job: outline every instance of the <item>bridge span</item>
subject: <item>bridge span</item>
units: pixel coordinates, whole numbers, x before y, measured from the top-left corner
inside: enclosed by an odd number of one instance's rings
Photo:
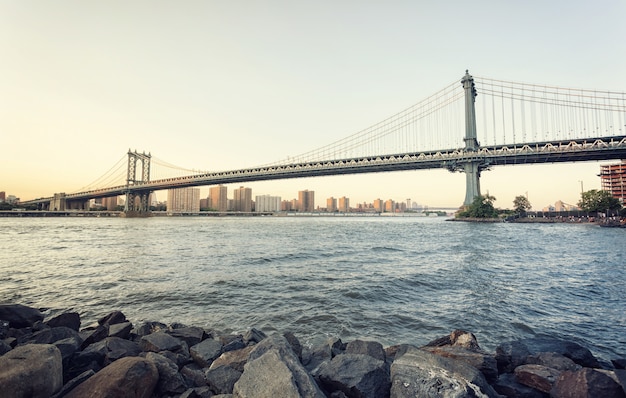
[[[452,172],[464,172],[466,176],[466,195],[463,204],[468,206],[480,192],[480,173],[495,166],[626,159],[626,132],[620,127],[617,135],[601,133],[599,128],[590,129],[586,137],[567,137],[518,143],[513,139],[510,144],[480,144],[477,137],[475,100],[478,93],[472,76],[467,72],[461,81],[463,93],[449,95],[442,100],[444,104],[426,105],[436,110],[458,100],[463,100],[465,120],[464,146],[448,149],[417,151],[398,151],[383,155],[364,155],[285,162],[267,166],[196,174],[179,177],[155,179],[150,178],[151,155],[129,151],[126,181],[119,185],[66,194],[62,193],[23,202],[24,205],[36,205],[43,209],[84,209],[87,202],[91,199],[126,195],[127,213],[142,213],[148,211],[148,197],[151,192],[176,188],[322,176],[432,169],[446,169]],[[624,123],[626,112],[626,95],[615,97],[605,93],[598,105],[582,102],[589,95],[585,92],[574,98],[569,90],[563,99],[544,87],[544,98],[538,98],[534,87],[529,102],[539,102],[542,108],[556,104],[560,107],[571,107],[584,109],[582,116],[561,109],[547,116],[552,124],[559,120],[577,119],[585,123],[599,124],[598,112],[612,112],[608,123]],[[423,117],[408,113],[381,123],[394,132]],[[536,124],[534,108],[521,107],[522,124]],[[520,95],[500,93],[492,87],[495,83],[488,83],[484,91],[515,101],[520,101]],[[350,137],[343,142],[352,148],[358,140],[371,141],[371,137]],[[376,132],[376,138],[386,137],[390,132]],[[428,134],[433,137],[439,134],[437,130],[429,129]],[[588,109],[596,113],[587,116]],[[598,95],[594,93],[594,101],[598,101]],[[524,116],[525,109],[528,113],[534,116]],[[494,116],[494,132],[496,123]]]

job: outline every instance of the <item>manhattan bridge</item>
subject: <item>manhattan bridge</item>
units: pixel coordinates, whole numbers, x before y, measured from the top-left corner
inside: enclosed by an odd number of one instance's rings
[[[60,193],[21,203],[25,205],[36,205],[41,209],[87,209],[91,199],[125,195],[127,215],[142,215],[149,211],[148,195],[155,191],[177,188],[308,177],[411,170],[438,169],[466,173],[466,193],[463,205],[469,205],[480,193],[480,175],[494,166],[626,159],[626,93],[603,90],[558,87],[523,83],[471,76],[467,70],[459,84],[458,80],[414,105],[358,132],[300,155],[257,167],[220,171],[197,171],[179,168],[144,152],[129,151],[104,175],[77,193]]]

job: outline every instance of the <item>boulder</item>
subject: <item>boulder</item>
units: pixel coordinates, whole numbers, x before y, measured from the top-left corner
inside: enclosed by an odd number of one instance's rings
[[[109,325],[98,325],[93,328],[87,328],[81,331],[80,334],[83,339],[83,343],[81,348],[85,349],[84,348],[96,342],[101,341],[109,336]]]
[[[138,357],[125,357],[114,362],[97,373],[70,391],[66,398],[101,397],[132,398],[151,398],[155,389],[159,376],[158,371],[154,363],[146,359]]]
[[[248,397],[253,398],[272,398],[276,397],[293,398],[306,398],[311,397],[324,398],[325,396],[314,381],[301,365],[297,371],[292,370],[298,358],[291,351],[291,357],[281,355],[278,349],[273,348],[265,352],[257,358],[248,362],[245,366],[243,373],[233,388],[233,395],[242,398]]]
[[[111,325],[128,322],[124,314],[120,311],[114,311],[103,317],[98,320],[98,324],[103,325]]]
[[[162,331],[168,331],[168,326],[160,322],[150,321],[146,321],[139,326],[133,329],[133,333],[140,338],[146,335]]]
[[[251,352],[256,346],[249,346],[240,350],[225,352],[212,362],[210,369],[216,368],[220,366],[228,366],[241,372],[244,370],[244,366],[247,362]]]
[[[74,339],[82,343],[82,339],[77,331],[67,327],[59,327],[47,328],[33,333],[22,336],[18,338],[18,345],[29,344],[53,344],[58,341],[70,338]]]
[[[60,398],[64,397],[72,390],[78,385],[82,383],[92,376],[95,375],[95,371],[90,369],[73,378],[65,383],[59,392],[57,392],[52,398]]]
[[[81,351],[76,353],[70,360],[65,372],[65,380],[73,378],[82,373],[89,370],[97,372],[105,366],[123,357],[130,357],[139,355],[141,351],[137,343],[116,337],[110,337],[90,345]]]
[[[247,345],[254,344],[258,343],[267,337],[267,335],[263,332],[257,329],[253,328],[252,328],[246,332],[243,337],[243,342]]]
[[[311,348],[303,350],[301,360],[307,370],[313,374],[315,374],[320,365],[324,362],[332,360],[332,354],[331,347],[326,344],[322,344]]]
[[[195,387],[201,387],[206,386],[206,382],[204,374],[204,369],[192,362],[184,366],[180,369],[180,373],[185,380],[188,386]]]
[[[19,328],[32,327],[37,322],[43,321],[44,317],[42,313],[37,309],[19,304],[0,304],[0,320],[8,321],[11,328]]]
[[[519,383],[515,380],[514,374],[510,373],[506,373],[499,376],[496,382],[492,384],[493,389],[498,393],[506,397],[517,398],[546,398],[548,395],[533,388],[532,388]]]
[[[80,315],[76,312],[65,312],[67,313],[62,313],[56,316],[51,318],[45,322],[51,328],[64,326],[76,331],[79,331],[81,322],[80,319]]]
[[[610,376],[597,370],[589,368],[584,368],[577,371],[565,371],[560,374],[555,383],[550,393],[552,398],[600,397],[605,398],[622,398],[626,397],[624,390],[618,382]]]
[[[187,390],[187,386],[183,377],[178,371],[178,367],[175,362],[157,353],[150,352],[146,354],[146,359],[154,363],[158,371],[159,376],[156,391],[161,396],[166,396],[180,394]]]
[[[345,354],[357,354],[368,355],[376,359],[384,361],[386,360],[386,356],[385,351],[381,343],[375,341],[371,341],[359,340],[358,339],[348,343],[345,350]]]
[[[302,346],[300,342],[294,334],[290,332],[285,332],[283,335],[290,345],[295,354],[297,355],[301,362],[302,362],[302,350],[303,352]]]
[[[61,389],[63,385],[63,369],[61,353],[54,345],[46,344],[30,344],[17,347],[0,357],[0,384],[3,396],[15,398],[25,397],[49,397]]]
[[[497,363],[494,356],[480,350],[470,350],[460,346],[443,346],[439,347],[423,347],[422,349],[437,355],[465,362],[479,370],[484,376],[489,383],[493,383],[498,377],[498,370]]]
[[[205,374],[205,378],[210,389],[216,394],[232,394],[235,383],[240,379],[242,372],[239,371],[228,366],[218,366],[220,367],[206,370]]]
[[[193,346],[189,350],[191,356],[196,363],[202,367],[209,367],[213,361],[215,359],[221,355],[222,351],[222,344],[217,340],[211,339],[207,339]]]
[[[123,322],[109,325],[108,333],[108,337],[117,337],[125,339],[128,339],[132,330],[133,326],[131,322]]]
[[[331,392],[340,391],[349,397],[375,398],[379,398],[389,397],[391,384],[389,370],[386,364],[383,360],[377,359],[369,355],[344,353],[344,354],[335,356],[331,361],[323,363],[319,368],[317,376],[323,388],[327,391]]]
[[[175,352],[183,348],[182,340],[180,340],[164,332],[156,332],[144,336],[140,338],[139,344],[142,350],[148,352],[153,352],[168,351]]]
[[[541,365],[531,364],[523,365],[517,367],[514,371],[515,378],[518,383],[531,387],[545,393],[549,393],[553,385],[561,372],[555,369]]]
[[[455,346],[465,348],[469,350],[480,350],[477,340],[474,334],[466,331],[457,329],[451,332],[450,335],[444,336],[428,343],[426,346],[427,347]]]
[[[182,328],[171,329],[165,332],[168,334],[176,338],[186,342],[189,347],[191,347],[199,343],[207,338],[206,332],[202,328],[198,327],[180,327]]]
[[[581,366],[575,363],[571,359],[564,356],[560,354],[551,352],[544,352],[528,356],[526,360],[527,364],[534,364],[541,365],[561,371],[569,370],[574,371],[581,369]]]
[[[551,352],[559,354],[571,359],[575,363],[584,367],[598,368],[601,365],[588,349],[574,342],[570,341],[546,337],[533,338],[503,343],[496,347],[496,359],[500,373],[511,373],[517,366],[526,364],[530,355],[536,355],[542,352]]]
[[[487,382],[482,373],[472,366],[462,361],[439,356],[413,347],[408,347],[405,353],[395,359],[391,367],[391,398],[417,397],[436,397],[443,396],[452,398],[471,397],[483,395],[489,397],[498,397],[498,395]]]

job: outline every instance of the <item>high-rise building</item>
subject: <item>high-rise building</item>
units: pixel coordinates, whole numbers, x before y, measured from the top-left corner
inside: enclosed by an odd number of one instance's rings
[[[220,185],[219,186],[211,187],[209,190],[209,208],[221,212],[226,212],[228,209],[227,186]]]
[[[373,201],[373,206],[376,212],[382,213],[384,210],[384,204],[382,200],[381,199],[377,199]]]
[[[289,211],[293,210],[292,201],[284,200],[281,203],[281,211]]]
[[[386,201],[385,202],[385,212],[389,212],[394,213],[395,211],[395,204],[393,200],[389,199]]]
[[[314,201],[315,203],[314,196],[314,191],[305,190],[298,192],[298,210],[302,212],[313,212],[315,208]]]
[[[338,199],[338,211],[346,213],[350,211],[349,198],[346,198],[345,196]]]
[[[0,202],[5,202],[6,200],[6,195],[5,191],[0,191]]]
[[[257,195],[255,198],[255,212],[277,212],[281,210],[281,198],[277,196],[263,195]]]
[[[168,212],[200,212],[200,189],[198,188],[186,187],[188,188],[177,188],[168,190],[167,209]]]
[[[337,199],[333,197],[329,197],[331,198],[327,198],[326,203],[326,211],[329,212],[336,212],[337,210]]]
[[[601,180],[601,189],[610,192],[614,198],[618,199],[622,204],[626,203],[626,159],[622,159],[621,163],[617,163],[608,165],[601,165],[601,170],[600,174]]]
[[[233,205],[233,210],[241,212],[252,212],[252,189],[241,186],[240,188],[234,190]]]

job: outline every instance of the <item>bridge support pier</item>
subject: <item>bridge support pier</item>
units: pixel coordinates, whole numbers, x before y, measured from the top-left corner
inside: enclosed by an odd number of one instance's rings
[[[51,201],[50,200],[49,209],[51,211],[65,211],[66,209],[66,204],[65,193],[55,193]]]
[[[480,190],[480,164],[477,162],[469,162],[464,164],[464,171],[466,175],[466,194],[463,206],[468,206],[472,204],[474,198],[481,195]]]
[[[464,140],[465,144],[465,150],[468,152],[475,152],[479,149],[480,145],[477,139],[476,123],[475,104],[475,98],[477,95],[473,78],[466,69],[466,73],[461,82],[465,91],[465,136]],[[472,158],[464,162],[463,168],[457,168],[453,170],[462,171],[466,173],[466,195],[463,205],[467,206],[471,205],[475,197],[480,196],[480,172],[488,167],[488,164],[479,159]]]
[[[127,187],[133,186],[150,181],[150,166],[151,154],[132,152],[129,149],[128,154],[127,183]],[[149,200],[151,191],[132,191],[129,189],[126,193],[126,201],[123,216],[130,217],[146,217],[150,215]],[[137,180],[137,162],[141,160],[141,179]]]

